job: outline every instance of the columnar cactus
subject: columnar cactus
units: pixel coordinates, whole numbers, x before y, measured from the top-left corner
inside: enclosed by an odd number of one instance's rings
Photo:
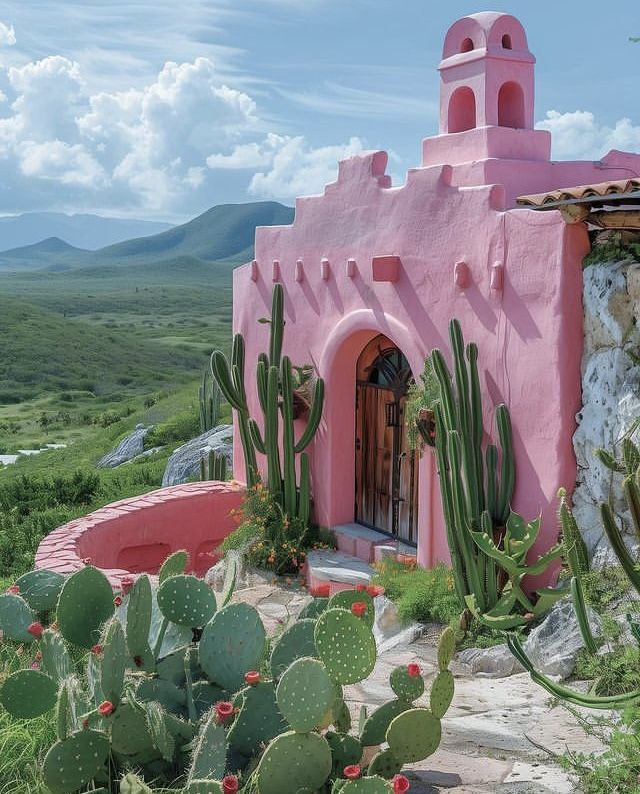
[[[392,671],[389,682],[396,698],[364,720],[358,735],[350,735],[351,719],[341,686],[362,681],[371,673],[376,659],[369,594],[352,591],[313,603],[283,634],[266,660],[267,638],[259,613],[249,604],[233,603],[218,607],[215,597],[202,581],[184,573],[187,560],[177,553],[163,564],[157,589],[144,574],[114,598],[104,574],[88,566],[66,578],[58,596],[57,617],[64,615],[64,629],[26,627],[42,669],[23,668],[6,677],[0,688],[0,704],[15,718],[28,719],[54,711],[58,738],[44,759],[42,781],[53,794],[74,794],[88,790],[107,793],[152,794],[150,783],[186,793],[293,794],[336,791],[373,793],[394,791],[391,782],[405,764],[432,754],[440,741],[440,721],[453,697],[453,679],[447,668],[454,650],[450,629],[444,634],[439,647],[439,670],[432,684],[428,706],[420,702],[426,687],[417,663]],[[1,617],[5,624],[23,626],[28,605],[16,592],[8,594]],[[365,745],[388,744],[360,771]],[[169,638],[182,638],[186,629],[189,636],[183,643],[161,653]],[[100,626],[84,607],[89,602],[104,618]],[[84,676],[75,675],[84,666]]]
[[[510,417],[507,407],[499,404],[495,414],[500,447],[490,443],[484,450],[483,414],[476,345],[471,343],[465,347],[460,323],[454,319],[449,327],[455,374],[453,378],[439,349],[432,350],[431,359],[440,394],[434,404],[436,457],[444,515],[456,589],[461,600],[474,615],[491,627],[506,629],[521,625],[549,608],[557,596],[556,591],[539,591],[531,600],[521,587],[524,576],[541,574],[561,553],[561,547],[555,547],[535,562],[527,565],[527,555],[535,541],[539,530],[539,522],[526,523],[510,509],[515,482],[515,468]]]
[[[312,441],[320,423],[324,399],[324,381],[316,378],[306,427],[297,441],[295,436],[294,407],[295,377],[290,359],[282,354],[284,327],[284,294],[281,284],[276,284],[273,291],[272,312],[269,322],[270,330],[269,353],[259,354],[256,370],[257,392],[263,416],[262,431],[256,419],[250,418],[244,379],[244,338],[238,333],[234,339],[231,362],[219,351],[214,351],[211,358],[211,369],[225,397],[235,411],[245,458],[247,482],[251,487],[258,479],[256,451],[267,458],[267,482],[269,490],[288,516],[300,518],[305,524],[309,521],[311,503],[308,455],[304,451]],[[300,473],[300,482],[296,480],[298,468]],[[299,455],[299,467],[295,462]]]
[[[214,428],[218,423],[220,411],[221,397],[221,392],[218,382],[209,368],[203,371],[202,380],[199,390],[199,406],[200,432],[203,433]]]

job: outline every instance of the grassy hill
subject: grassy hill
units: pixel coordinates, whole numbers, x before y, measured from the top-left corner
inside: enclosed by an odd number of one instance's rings
[[[3,346],[0,362],[0,404],[20,402],[46,392],[81,390],[98,396],[151,391],[193,375],[202,364],[202,358],[193,353],[182,353],[178,357],[155,343],[132,339],[117,329],[100,329],[53,313],[16,299],[0,295],[0,336]]]
[[[0,253],[0,270],[16,272],[41,269],[56,271],[78,268],[96,268],[117,265],[136,266],[162,262],[175,262],[185,257],[206,262],[232,260],[236,264],[251,258],[256,226],[291,224],[295,210],[275,202],[258,202],[245,204],[232,204],[216,206],[188,222],[157,234],[132,239],[93,251],[76,248],[55,237],[46,239],[36,244]]]

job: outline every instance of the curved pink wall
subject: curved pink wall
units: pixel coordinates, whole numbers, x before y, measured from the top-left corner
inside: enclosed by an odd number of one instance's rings
[[[240,507],[244,488],[238,484],[209,481],[178,485],[113,503],[90,514],[59,527],[42,541],[36,554],[35,567],[67,573],[80,569],[86,559],[104,571],[113,585],[117,586],[123,576],[142,572],[157,573],[162,562],[170,553],[185,548],[190,554],[190,570],[201,575],[219,559],[215,550],[226,536],[238,525],[230,512]]]

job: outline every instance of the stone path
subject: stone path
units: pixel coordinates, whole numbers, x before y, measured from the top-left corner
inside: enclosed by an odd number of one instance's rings
[[[550,709],[548,695],[523,673],[505,678],[492,678],[467,675],[465,666],[454,663],[452,669],[456,678],[456,690],[453,703],[443,722],[443,738],[439,750],[428,759],[403,770],[411,780],[411,794],[435,794],[442,791],[457,794],[566,794],[577,790],[568,776],[551,761],[548,755],[535,747],[533,742],[561,755],[566,750],[599,751],[599,744],[579,728],[570,714],[561,708]],[[375,672],[366,681],[345,688],[346,697],[355,721],[363,703],[370,711],[392,697],[388,682],[391,669],[400,664],[419,663],[426,677],[430,678],[437,672],[436,645],[440,627],[427,626],[420,637],[380,652]],[[277,587],[266,578],[252,574],[233,599],[250,603],[258,608],[269,634],[278,634],[309,598],[302,590]]]

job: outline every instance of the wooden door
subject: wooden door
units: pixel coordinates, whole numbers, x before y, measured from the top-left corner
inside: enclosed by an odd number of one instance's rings
[[[417,457],[408,447],[404,413],[405,395],[412,376],[405,357],[385,336],[379,336],[369,343],[359,358],[356,398],[356,476],[355,517],[358,522],[398,537],[409,542],[416,542],[415,526],[417,515]]]

